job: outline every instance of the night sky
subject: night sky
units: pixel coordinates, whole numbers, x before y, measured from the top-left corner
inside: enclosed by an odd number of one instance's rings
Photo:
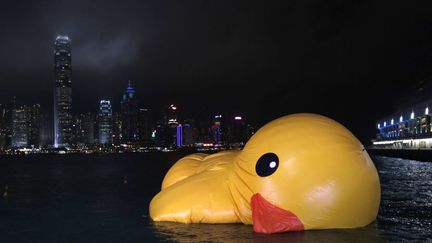
[[[326,115],[341,122],[364,142],[374,136],[375,120],[393,112],[400,97],[432,73],[432,1],[282,1],[278,4],[272,1],[99,1],[40,1],[31,2],[11,1],[3,2],[0,11],[0,102],[6,102],[14,94],[21,103],[40,103],[47,112],[51,109],[53,97],[53,43],[57,34],[68,35],[72,41],[73,112],[96,112],[100,98],[113,100],[115,110],[119,109],[120,98],[130,79],[137,92],[141,106],[160,110],[164,104],[177,103],[186,117],[213,111],[228,115],[239,111],[252,123],[258,126],[280,116],[297,112],[312,112]]]

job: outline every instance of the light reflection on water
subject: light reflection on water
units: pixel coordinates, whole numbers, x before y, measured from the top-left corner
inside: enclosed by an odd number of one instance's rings
[[[146,154],[96,155],[40,156],[10,157],[0,157],[0,195],[5,185],[9,186],[9,198],[0,198],[0,242],[144,242],[157,241],[180,242],[336,242],[427,241],[432,241],[432,163],[382,157],[373,157],[379,171],[382,188],[382,201],[377,221],[364,228],[344,230],[323,230],[266,235],[254,233],[251,226],[239,224],[225,224],[219,225],[163,223],[152,222],[148,216],[148,205],[151,199],[159,190],[162,178],[173,162],[185,155],[178,153],[150,153]],[[123,182],[126,175],[128,179],[127,185]]]
[[[321,230],[298,232],[283,233],[277,234],[262,234],[254,233],[251,226],[240,224],[223,224],[219,225],[197,224],[182,224],[166,222],[154,222],[152,225],[157,236],[161,239],[177,242],[253,242],[258,243],[281,242],[347,242],[355,240],[356,242],[360,241],[365,242],[386,242],[380,236],[374,223],[364,228],[355,229],[333,230]]]

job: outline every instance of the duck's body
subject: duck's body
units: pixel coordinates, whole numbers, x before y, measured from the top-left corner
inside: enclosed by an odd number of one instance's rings
[[[266,125],[253,136],[242,151],[221,152],[213,155],[197,154],[190,155],[178,161],[169,171],[164,179],[161,192],[154,197],[150,205],[150,217],[156,221],[170,221],[186,223],[238,223],[253,224],[255,231],[266,233],[311,229],[340,228],[350,228],[364,226],[372,222],[377,214],[380,198],[379,180],[375,167],[360,142],[345,128],[332,120],[321,116],[309,114],[298,114],[280,118]]]
[[[162,189],[165,193],[158,194],[153,200],[158,202],[157,204],[151,203],[151,211],[158,211],[160,216],[151,217],[157,221],[172,221],[186,223],[226,223],[241,222],[236,211],[234,203],[230,194],[231,180],[229,179],[232,175],[233,167],[233,158],[238,153],[234,152],[226,152],[213,155],[196,154],[188,156],[180,160],[170,169],[163,182]],[[172,213],[174,209],[175,213]]]

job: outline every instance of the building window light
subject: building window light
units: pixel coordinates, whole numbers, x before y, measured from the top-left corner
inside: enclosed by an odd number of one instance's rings
[[[394,123],[394,119],[391,119],[391,125],[395,124]]]
[[[410,117],[410,119],[414,119],[414,112],[412,110]]]
[[[377,127],[379,130],[380,126],[380,123],[378,123]]]
[[[427,106],[425,110],[425,115],[428,115],[429,113],[429,108]]]
[[[399,119],[400,122],[404,121],[403,120],[403,116],[401,115]]]
[[[384,122],[384,128],[386,126],[386,122]]]

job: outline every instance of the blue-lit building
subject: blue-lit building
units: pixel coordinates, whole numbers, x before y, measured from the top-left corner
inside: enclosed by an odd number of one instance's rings
[[[176,128],[176,146],[178,147],[182,147],[183,145],[183,126],[180,124],[178,124]]]
[[[373,145],[377,147],[398,149],[421,148],[432,148],[432,131],[431,126],[432,98],[431,100],[414,105],[409,108],[393,114],[392,115],[379,120],[376,125],[377,131],[376,139],[373,140]]]
[[[372,140],[373,146],[374,148],[397,149],[432,149],[432,125],[431,121],[432,111],[432,79],[429,78],[418,82],[417,86],[412,90],[407,90],[407,96],[400,99],[401,108],[399,107],[398,111],[377,121],[376,126],[377,131],[376,138]]]
[[[73,119],[71,111],[72,111],[72,78],[71,55],[71,42],[68,36],[57,36],[54,45],[55,45],[54,52],[54,125],[54,147],[68,147],[72,145],[73,133]]]
[[[121,136],[120,140],[125,143],[131,143],[139,141],[139,115],[138,102],[135,91],[131,85],[129,80],[129,84],[122,97],[121,104],[121,132],[120,136]]]
[[[222,144],[222,115],[215,115],[211,127],[211,131],[212,137],[214,144]]]
[[[99,124],[99,144],[104,144],[102,145],[111,144],[112,142],[112,111],[111,102],[108,100],[101,100],[100,103],[98,122]]]

